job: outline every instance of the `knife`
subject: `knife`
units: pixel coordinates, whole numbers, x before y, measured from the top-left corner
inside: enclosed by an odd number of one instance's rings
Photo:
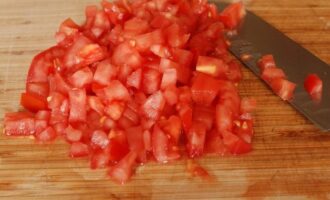
[[[230,37],[231,44],[230,48],[230,52],[242,62],[246,66],[260,78],[260,71],[257,62],[263,55],[270,54],[274,55],[276,62],[285,72],[289,80],[297,84],[293,99],[288,102],[297,110],[307,117],[312,122],[323,131],[330,131],[330,66],[324,62],[307,50],[275,28],[253,13],[248,10],[244,21],[238,29],[238,33],[234,36]],[[316,73],[323,81],[323,88],[322,101],[318,103],[314,102],[304,88],[304,80],[309,73]],[[229,4],[216,2],[215,4],[222,10]],[[243,55],[247,55],[252,56],[248,59],[242,59]]]

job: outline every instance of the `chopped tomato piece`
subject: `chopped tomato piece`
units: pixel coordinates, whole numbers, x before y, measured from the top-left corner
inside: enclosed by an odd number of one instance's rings
[[[42,110],[47,109],[47,102],[45,98],[38,95],[36,95],[32,93],[22,93],[21,96],[21,105],[25,108],[30,111],[35,112],[39,110]]]
[[[267,55],[263,56],[258,62],[258,65],[261,71],[263,71],[268,68],[276,67],[275,61],[273,55]]]
[[[133,151],[130,152],[130,153],[126,155],[123,159],[120,160],[118,164],[111,168],[109,172],[109,176],[115,181],[120,184],[124,184],[125,183],[129,180],[133,173],[133,169],[135,164],[136,164],[137,153]]]
[[[323,82],[322,81],[317,74],[309,74],[306,78],[304,83],[304,87],[305,89],[314,101],[315,100],[320,101],[322,97],[323,86]]]
[[[85,122],[86,120],[87,113],[86,112],[86,106],[87,102],[86,95],[86,91],[82,89],[74,89],[69,92],[70,109],[69,120],[71,122]]]
[[[42,142],[48,142],[52,141],[56,139],[57,135],[55,131],[52,127],[47,127],[46,129],[40,132],[37,132],[35,136],[37,140],[37,141]]]
[[[140,89],[142,80],[142,69],[137,69],[137,70],[133,72],[128,76],[127,81],[127,85],[133,87],[137,89]]]
[[[121,102],[117,102],[115,101],[109,104],[109,105],[105,107],[104,112],[112,119],[116,121],[120,119],[123,114],[123,113],[125,109],[125,104]]]
[[[223,61],[219,59],[210,57],[203,56],[199,56],[198,59],[196,69],[196,71],[210,75],[216,77],[226,77],[226,74],[228,70],[228,65]]]
[[[147,98],[145,102],[142,106],[142,112],[144,116],[150,119],[157,120],[160,116],[161,112],[163,109],[165,105],[165,100],[162,93],[159,91],[151,95]]]
[[[147,94],[151,94],[159,90],[160,85],[161,81],[161,75],[157,70],[151,69],[145,69],[147,70],[143,71],[142,85],[142,90]]]
[[[110,63],[110,59],[109,61],[108,59],[98,63],[96,70],[94,74],[93,80],[97,83],[103,85],[109,85],[112,79],[116,77],[118,73],[118,68]]]
[[[107,134],[103,131],[99,130],[97,130],[92,133],[91,142],[93,146],[103,149],[107,148],[108,144],[109,146],[110,141]]]
[[[297,85],[287,80],[280,78],[278,79],[276,79],[272,80],[270,85],[274,92],[279,96],[285,101],[292,99],[294,91]]]
[[[161,89],[165,89],[172,86],[175,86],[177,81],[177,70],[175,69],[166,69],[163,74],[163,75],[161,83]]]
[[[134,68],[141,66],[142,60],[142,58],[138,51],[127,42],[126,43],[122,43],[115,48],[112,56],[112,60],[114,64],[119,66],[122,65],[128,65]]]
[[[101,94],[101,98],[104,98],[107,102],[111,102],[116,100],[119,101],[127,101],[131,98],[127,89],[121,82],[117,80],[114,80],[110,82],[110,83],[107,87],[103,89],[103,93]]]
[[[17,113],[8,113],[5,115],[4,122],[4,131],[5,135],[12,136],[24,136],[33,135],[35,132],[35,120],[32,114],[25,112],[19,112]]]
[[[286,76],[283,70],[279,68],[273,67],[269,68],[267,68],[263,71],[261,75],[262,79],[269,83],[274,79],[285,79],[286,77]]]
[[[225,144],[230,152],[231,153],[235,155],[244,154],[249,152],[253,149],[252,148],[251,144],[247,143],[234,134],[228,131],[224,131],[222,132],[223,140],[224,144]]]
[[[244,6],[242,2],[237,2],[239,3],[234,3],[225,8],[220,15],[220,19],[224,24],[227,28],[232,29],[238,28],[237,27],[246,14],[246,12]]]
[[[93,79],[93,72],[89,69],[91,68],[86,67],[82,69],[77,71],[70,77],[69,78],[70,83],[75,87],[78,88],[83,88],[92,83]]]
[[[189,131],[189,132],[186,133],[187,141],[187,149],[189,157],[194,158],[202,155],[204,150],[204,146],[206,134],[206,127],[203,123],[197,122],[193,122],[192,126]]]
[[[37,95],[42,97],[47,98],[49,94],[49,84],[47,83],[27,83],[26,88],[26,93]]]
[[[192,89],[191,87],[192,98],[195,103],[199,105],[207,105],[205,106],[211,105],[214,100],[217,96],[219,91],[219,82],[215,79],[207,75],[200,73],[198,73],[193,79]]]
[[[84,157],[88,156],[90,152],[89,153],[89,149],[88,145],[85,144],[80,142],[75,142],[71,144],[70,151],[70,156],[76,158],[80,157]]]
[[[83,133],[81,130],[75,129],[73,127],[69,126],[65,129],[66,139],[67,141],[72,142],[78,142],[82,139]]]

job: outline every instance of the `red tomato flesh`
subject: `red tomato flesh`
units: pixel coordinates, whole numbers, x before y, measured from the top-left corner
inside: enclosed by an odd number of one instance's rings
[[[126,183],[132,176],[137,163],[147,163],[152,160],[161,163],[171,162],[181,158],[195,158],[210,154],[222,155],[247,153],[252,149],[254,101],[240,98],[237,87],[242,78],[241,65],[232,59],[228,51],[229,43],[224,34],[237,27],[245,14],[243,3],[234,3],[219,13],[216,7],[205,0],[200,1],[141,0],[134,1],[118,0],[110,2],[103,0],[101,9],[94,5],[86,7],[86,20],[80,26],[70,19],[65,20],[60,26],[56,35],[57,45],[42,52],[33,59],[27,76],[26,90],[21,97],[21,105],[32,113],[27,112],[6,114],[4,122],[4,134],[10,136],[32,136],[40,143],[49,143],[62,136],[69,145],[69,155],[74,158],[84,157],[90,160],[91,169],[108,168],[110,178],[120,184]],[[264,56],[259,63],[264,77],[275,91],[284,99],[290,99],[294,85],[285,79],[285,73],[277,67],[272,56]],[[189,171],[194,175],[209,177],[208,172],[194,162],[189,160]],[[313,93],[320,88],[309,81],[308,88]]]

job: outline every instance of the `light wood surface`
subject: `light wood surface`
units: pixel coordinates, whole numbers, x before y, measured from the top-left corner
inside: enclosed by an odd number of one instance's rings
[[[107,179],[105,171],[91,171],[86,160],[70,160],[67,156],[67,146],[60,142],[49,146],[35,145],[33,140],[0,137],[0,199],[22,199],[26,200],[43,199],[112,199],[210,199],[234,199],[238,198],[255,199],[330,199],[330,134],[321,133],[308,121],[288,105],[272,94],[261,81],[245,69],[244,71],[245,79],[240,87],[242,96],[255,96],[259,104],[256,114],[256,121],[254,144],[254,151],[248,155],[237,157],[213,157],[205,158],[199,161],[215,177],[215,181],[208,183],[196,178],[191,178],[185,171],[185,165],[182,161],[167,165],[149,164],[139,168],[132,181],[124,186],[117,186]],[[96,0],[0,0],[0,120],[2,120],[4,112],[15,111],[19,108],[19,95],[23,91],[25,76],[32,57],[41,50],[55,43],[53,36],[60,22],[69,16],[79,21],[83,20],[84,8],[87,4],[99,2]],[[325,61],[330,64],[330,0],[251,0],[246,2],[249,8]]]

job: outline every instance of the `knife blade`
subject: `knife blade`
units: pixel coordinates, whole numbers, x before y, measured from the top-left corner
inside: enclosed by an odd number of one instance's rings
[[[260,78],[260,71],[257,62],[261,57],[263,55],[270,54],[274,55],[277,65],[281,67],[285,72],[289,80],[297,84],[293,99],[288,102],[296,109],[323,131],[330,131],[330,66],[324,62],[307,50],[258,16],[248,10],[244,21],[238,29],[238,34],[230,38],[231,43],[230,50],[232,54],[236,57],[246,66]],[[314,102],[304,88],[304,80],[309,73],[316,73],[323,81],[323,92],[321,102],[317,103]],[[229,4],[216,2],[216,4],[221,10]],[[251,56],[250,59],[242,59],[243,54]]]

